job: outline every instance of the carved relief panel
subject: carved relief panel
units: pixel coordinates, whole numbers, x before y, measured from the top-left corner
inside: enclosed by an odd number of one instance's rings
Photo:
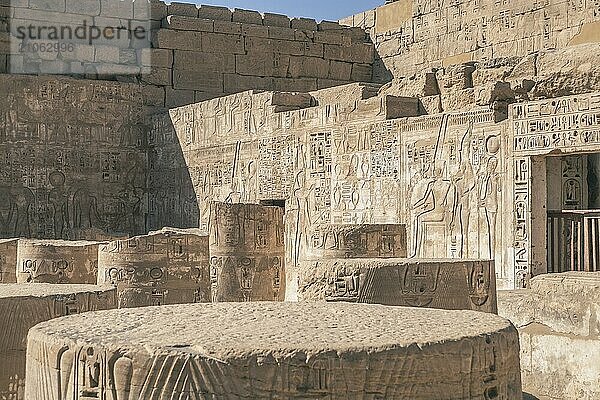
[[[251,204],[229,204],[212,202],[211,209],[209,244],[210,248],[210,275],[213,302],[240,301],[282,301],[285,294],[283,216],[283,209],[278,207],[269,207]]]
[[[134,238],[116,241],[100,246],[98,260],[98,283],[116,285],[120,308],[201,302],[210,302],[210,278],[208,248],[208,236],[197,230],[174,230],[166,228],[165,230]]]
[[[407,259],[330,259],[323,261],[303,261],[299,284],[299,298],[305,301],[324,300],[382,304],[387,305],[452,309],[466,309],[496,313],[496,279],[493,261],[445,260]]]

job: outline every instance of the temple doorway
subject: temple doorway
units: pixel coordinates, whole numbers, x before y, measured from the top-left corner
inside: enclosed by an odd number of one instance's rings
[[[600,153],[593,154],[581,154],[546,157],[546,181],[547,191],[546,195],[547,215],[547,273],[555,273],[573,271],[600,271]]]

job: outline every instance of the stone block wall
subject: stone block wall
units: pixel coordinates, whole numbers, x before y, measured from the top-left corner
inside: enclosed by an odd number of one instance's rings
[[[449,2],[434,0],[399,0],[375,9],[340,20],[341,25],[360,27],[368,31],[376,47],[378,57],[374,69],[374,80],[386,80],[406,76],[418,71],[468,62],[524,56],[535,51],[562,48],[573,45],[600,42],[600,2],[588,0],[548,0],[533,2],[527,0],[507,1],[483,0],[464,0]]]
[[[8,72],[12,64],[13,71],[40,74],[51,72],[90,79],[122,80],[141,83],[150,103],[157,107],[174,107],[252,89],[306,92],[356,81],[371,81],[375,48],[361,28],[343,27],[335,22],[324,21],[320,23],[306,18],[291,18],[281,15],[221,7],[180,3],[167,4],[152,0],[149,8],[146,0],[86,0],[82,3],[65,0],[46,2],[35,0],[0,0],[0,73]],[[22,53],[15,29],[20,22],[33,21],[50,25],[80,24],[82,17],[100,27],[111,26],[128,27],[147,26],[152,32],[147,36],[151,43],[141,42],[134,37],[115,40],[96,41],[92,47],[86,41],[75,41],[73,52],[55,53]]]
[[[290,19],[286,16],[273,14],[262,14],[252,11],[203,5],[199,8],[187,7],[183,10],[175,9],[171,5],[166,10],[159,29],[154,33],[151,54],[152,73],[142,78],[146,83],[165,87],[165,103],[167,107],[201,101],[219,96],[253,89],[307,92],[355,81],[370,81],[374,50],[362,29],[343,27],[336,23],[328,22],[319,23],[309,19]]]

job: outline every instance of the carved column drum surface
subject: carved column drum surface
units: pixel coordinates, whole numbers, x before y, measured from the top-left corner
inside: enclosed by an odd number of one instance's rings
[[[114,241],[100,247],[98,284],[111,284],[117,287],[120,308],[201,302],[210,302],[210,289],[208,243],[208,236],[199,230],[193,229],[188,230],[167,228],[163,230],[125,240]]]
[[[210,262],[213,302],[232,301],[264,301],[283,300],[285,294],[284,263],[284,241],[283,208],[263,206],[254,204],[229,204],[213,202],[211,206],[210,227]]]
[[[334,259],[319,261],[302,261],[298,295],[301,300],[308,301],[320,300],[368,303],[399,306],[422,307],[456,310],[470,310],[497,313],[496,284],[494,262],[477,260],[380,259]]]
[[[515,328],[506,320],[491,314],[474,312],[408,308],[361,304],[255,302],[251,303],[193,304],[109,311],[58,319],[38,325],[29,332],[26,395],[28,400],[59,399],[63,393],[76,393],[75,399],[94,398],[111,400],[132,399],[308,399],[325,398],[333,400],[364,399],[459,400],[515,400],[521,395],[518,336]]]
[[[91,285],[49,284],[1,284],[0,289],[0,399],[10,399],[19,400],[24,399],[26,349],[27,335],[30,328],[41,322],[68,315],[90,311],[110,309],[116,307],[116,293],[114,288]]]
[[[0,283],[16,283],[17,278],[16,277],[17,248],[18,239],[0,239]]]
[[[98,256],[98,249],[100,242],[78,241],[19,239],[17,254],[17,283],[58,283],[81,284],[97,284]]]

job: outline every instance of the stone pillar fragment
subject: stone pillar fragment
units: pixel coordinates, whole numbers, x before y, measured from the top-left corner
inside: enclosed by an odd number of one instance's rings
[[[229,204],[215,202],[211,204],[210,221],[210,242],[212,297],[213,302],[238,301],[283,301],[285,294],[284,261],[284,245],[283,208],[262,206],[253,204]]]
[[[0,286],[0,399],[24,399],[26,344],[28,332],[31,327],[41,322],[60,317],[84,312],[116,308],[116,291],[112,288],[92,285],[48,284],[6,284]]]
[[[111,284],[117,287],[120,308],[201,302],[207,302],[211,299],[210,290],[208,243],[208,236],[197,229],[181,229],[165,228],[163,230],[125,240],[119,240],[100,246],[98,268],[98,284]]]
[[[400,306],[422,307],[455,310],[472,310],[493,313],[497,313],[496,285],[494,261],[465,260],[389,259],[328,259],[320,261],[302,261],[300,265],[300,274],[298,295],[301,300],[308,301],[321,300],[366,303]]]
[[[15,283],[17,279],[16,276],[17,248],[18,239],[0,239],[0,283]]]
[[[98,252],[99,242],[79,241],[45,240],[20,239],[18,243],[17,260],[17,283],[47,283],[96,284],[97,278]]]
[[[419,400],[443,399],[454,400],[514,400],[522,397],[519,364],[519,345],[517,332],[510,322],[495,315],[470,311],[454,311],[359,304],[253,302],[249,303],[193,304],[111,311],[64,318],[39,324],[31,330],[28,338],[26,400],[71,399],[66,393],[84,393],[86,399],[147,399],[160,400],[183,399],[313,399],[346,400],[352,399]]]

